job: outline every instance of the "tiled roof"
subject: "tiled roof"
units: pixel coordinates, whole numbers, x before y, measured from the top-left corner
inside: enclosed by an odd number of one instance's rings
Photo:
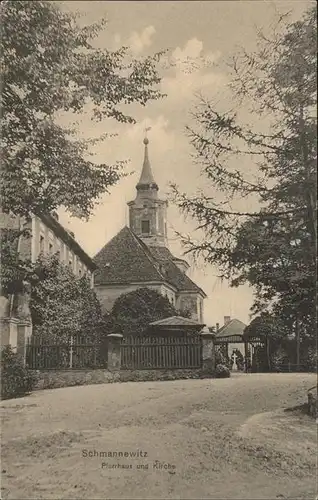
[[[149,325],[152,326],[203,326],[205,325],[197,322],[197,321],[180,316],[174,316],[166,318],[150,323]]]
[[[246,328],[246,325],[241,321],[237,319],[232,319],[229,323],[221,327],[217,333],[216,334],[216,338],[221,337],[243,336],[244,329]]]
[[[178,268],[176,264],[172,261],[173,257],[170,251],[165,247],[149,247],[127,227],[124,227],[115,237],[106,244],[94,258],[94,261],[98,267],[95,273],[95,285],[108,284],[122,284],[134,282],[139,283],[153,281],[166,282],[170,284],[179,291],[186,291],[199,293],[205,296],[205,293],[188,277]]]
[[[120,232],[107,243],[93,259],[98,268],[95,273],[95,284],[121,284],[133,282],[154,281],[163,281],[163,277],[160,273],[155,261],[145,245],[134,234],[126,225]]]
[[[190,291],[200,293],[204,296],[206,296],[205,292],[199,287],[184,273],[183,273],[173,261],[174,257],[171,253],[169,249],[165,247],[149,247],[149,249],[152,254],[158,261],[162,262],[166,277],[167,281],[172,283],[178,291]]]

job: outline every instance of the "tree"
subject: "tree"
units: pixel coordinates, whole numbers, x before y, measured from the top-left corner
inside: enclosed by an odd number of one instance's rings
[[[92,212],[94,204],[100,195],[120,179],[122,172],[122,161],[113,165],[97,164],[89,159],[91,141],[78,140],[75,127],[66,128],[58,124],[58,114],[65,111],[78,114],[91,105],[94,119],[110,118],[125,123],[134,123],[134,118],[122,110],[122,105],[137,103],[143,106],[149,101],[162,96],[156,87],[160,80],[155,67],[160,54],[142,59],[129,59],[126,47],[113,51],[94,48],[94,40],[105,26],[105,21],[82,28],[78,24],[76,15],[66,13],[61,11],[56,1],[3,1],[1,6],[2,36],[2,127],[1,131],[2,151],[2,211],[19,216],[49,212],[62,206],[77,216],[88,217]]]
[[[28,276],[32,286],[30,306],[34,334],[39,335],[48,340],[67,339],[74,335],[81,335],[95,339],[99,338],[102,319],[100,304],[86,277],[77,278],[70,269],[59,262],[57,256],[46,258],[41,256],[38,260],[32,273]]]
[[[266,312],[264,312],[254,318],[244,331],[244,336],[247,340],[250,338],[258,338],[264,344],[262,348],[258,350],[259,357],[258,362],[266,369],[271,369],[273,364],[273,355],[289,337],[290,332],[285,323],[278,318]]]
[[[19,251],[18,244],[20,240],[19,236],[21,232],[18,228],[1,228],[0,246],[1,262],[1,272],[0,295],[6,297],[14,294],[23,292],[23,282],[28,274],[32,271],[32,263],[28,260],[22,259]],[[22,234],[27,238],[29,236],[27,231],[23,231]]]
[[[123,294],[116,299],[109,317],[109,328],[120,331],[126,335],[142,335],[146,330],[150,322],[156,321],[168,317],[182,314],[175,309],[168,299],[155,290],[148,288],[139,288],[137,290]]]
[[[299,22],[287,23],[282,15],[271,39],[259,32],[257,50],[252,54],[243,50],[234,56],[231,65],[231,78],[229,89],[235,108],[224,113],[219,104],[201,98],[193,115],[198,128],[188,127],[187,132],[195,149],[196,161],[202,167],[207,181],[223,195],[218,203],[217,197],[204,193],[194,196],[180,192],[177,186],[173,186],[175,201],[184,212],[193,216],[204,233],[204,240],[197,243],[188,238],[183,239],[188,252],[202,254],[206,262],[218,265],[222,277],[228,279],[233,287],[247,282],[254,286],[256,297],[254,312],[259,312],[271,306],[274,313],[291,319],[291,330],[299,330],[301,322],[304,332],[314,332],[314,290],[316,231],[316,214],[315,195],[316,171],[316,8],[311,8]],[[254,211],[232,208],[239,200],[252,201],[257,207]],[[243,169],[248,159],[252,172]]]

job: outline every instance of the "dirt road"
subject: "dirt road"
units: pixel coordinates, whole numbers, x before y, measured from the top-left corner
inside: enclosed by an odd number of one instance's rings
[[[307,389],[315,384],[317,376],[306,374],[253,374],[234,376],[230,379],[190,380],[99,385],[40,391],[21,399],[1,402],[2,424],[2,499],[9,499],[226,499],[272,499],[281,498],[314,500],[316,489],[315,479],[316,427],[314,420],[293,412],[284,412],[283,408],[303,403]]]

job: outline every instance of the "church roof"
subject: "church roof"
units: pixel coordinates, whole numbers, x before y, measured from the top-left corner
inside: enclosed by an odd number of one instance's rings
[[[93,259],[98,268],[95,272],[94,284],[102,284],[115,283],[120,284],[143,281],[161,281],[163,278],[156,266],[153,258],[146,246],[126,225],[122,230],[107,243],[97,254]]]
[[[216,339],[220,337],[224,337],[241,336],[242,338],[246,326],[243,322],[237,319],[232,319],[230,322],[220,328],[216,334]]]
[[[155,181],[151,167],[149,158],[148,147],[149,140],[146,137],[143,141],[145,146],[143,167],[140,178],[138,183],[136,187],[138,188],[147,187],[151,187],[149,186],[156,188],[158,191],[158,186]]]
[[[126,226],[103,247],[93,259],[97,267],[94,277],[94,281],[96,285],[139,283],[154,281],[165,282],[170,284],[180,292],[184,291],[200,293],[205,296],[203,290],[197,286],[194,282],[179,269],[176,264],[172,261],[173,257],[170,251],[164,247],[149,247]]]
[[[200,288],[184,273],[180,270],[173,260],[174,258],[170,251],[167,247],[160,247],[152,246],[148,249],[156,259],[160,262],[162,262],[166,275],[168,281],[170,280],[179,291],[188,291],[199,292],[205,296],[206,296],[205,292]]]

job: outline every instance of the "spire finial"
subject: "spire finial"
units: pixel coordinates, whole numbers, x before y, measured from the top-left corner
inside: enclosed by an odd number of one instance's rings
[[[146,146],[147,145],[149,144],[149,140],[147,136],[147,132],[152,129],[150,128],[152,127],[146,127],[144,131],[145,132],[145,136],[143,142]]]
[[[150,188],[153,189],[158,190],[158,187],[154,179],[150,164],[148,152],[148,148],[149,140],[147,136],[147,132],[151,129],[151,127],[147,127],[144,129],[145,135],[143,142],[145,146],[143,166],[140,179],[137,185],[137,189],[146,189]]]

